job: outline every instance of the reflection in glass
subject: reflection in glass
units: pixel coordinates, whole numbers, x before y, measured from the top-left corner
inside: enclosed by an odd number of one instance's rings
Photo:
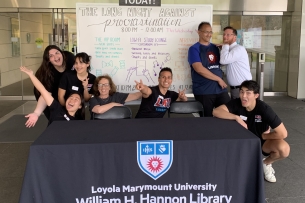
[[[264,91],[271,92],[286,92],[287,90],[288,61],[287,44],[284,39],[288,37],[284,35],[282,29],[283,21],[282,23],[283,16],[236,16],[214,15],[213,18],[213,29],[214,33],[211,41],[216,44],[222,43],[222,29],[227,26],[231,26],[238,30],[237,43],[238,43],[246,47],[249,54],[249,57],[252,75],[254,80],[256,80],[257,58],[257,53],[266,53],[266,61],[264,65]]]
[[[20,56],[20,35],[19,24],[19,20],[16,18],[11,18],[11,34],[12,50],[12,56],[15,57]]]

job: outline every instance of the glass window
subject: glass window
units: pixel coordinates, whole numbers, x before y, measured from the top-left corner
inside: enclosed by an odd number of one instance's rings
[[[18,13],[0,13],[0,37],[1,35],[0,44],[0,77],[0,96],[12,96],[21,95],[22,91],[22,87],[20,82],[21,74],[19,70],[21,58],[20,53],[20,39],[19,18]]]
[[[222,43],[222,29],[227,26],[231,26],[238,30],[237,44],[238,43],[246,47],[249,57],[251,71],[253,79],[257,81],[257,53],[265,53],[264,74],[264,91],[269,92],[278,92],[287,91],[288,56],[287,52],[284,48],[287,44],[282,45],[283,41],[287,36],[282,37],[282,20],[283,16],[239,16],[213,15],[213,29],[214,33],[212,39],[213,43]]]

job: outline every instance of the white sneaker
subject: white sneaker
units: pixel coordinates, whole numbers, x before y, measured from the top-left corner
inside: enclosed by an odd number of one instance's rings
[[[263,163],[264,177],[266,181],[267,179],[267,181],[272,183],[276,182],[276,177],[274,176],[275,172],[273,168],[272,169],[272,164],[267,164]],[[265,160],[265,159],[266,158],[262,159]]]

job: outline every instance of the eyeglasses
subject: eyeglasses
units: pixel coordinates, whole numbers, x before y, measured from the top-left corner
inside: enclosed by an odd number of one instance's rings
[[[224,33],[223,32],[223,36],[227,36],[234,35],[233,33],[229,33],[231,34],[227,33],[228,34]]]
[[[205,34],[213,34],[213,32],[211,31],[205,31],[199,30],[199,31],[204,33]]]
[[[98,84],[98,87],[109,87],[110,86],[109,83],[104,83],[106,84]]]

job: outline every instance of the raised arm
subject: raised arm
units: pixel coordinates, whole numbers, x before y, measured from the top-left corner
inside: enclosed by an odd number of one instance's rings
[[[38,118],[47,106],[46,102],[45,101],[42,97],[41,95],[39,98],[35,109],[34,112],[27,115],[24,117],[28,118],[28,119],[25,124],[26,127],[31,128],[29,127],[34,127],[38,119]]]
[[[136,85],[136,89],[140,91],[142,93],[142,97],[144,98],[148,98],[152,93],[151,89],[147,86],[143,84],[142,80],[139,81],[141,82],[135,81]]]
[[[65,98],[64,97],[66,93],[66,90],[61,88],[58,88],[58,99],[59,103],[63,106],[65,106]]]
[[[223,89],[227,87],[227,84],[218,76],[214,74],[203,66],[201,62],[196,62],[192,64],[192,66],[197,73],[206,78],[212,80],[217,81],[218,83]]]
[[[218,107],[213,110],[213,116],[219,118],[223,119],[234,120],[238,122],[240,124],[247,129],[247,124],[237,115],[230,113],[227,107],[225,106],[227,105],[222,105]]]
[[[127,98],[126,98],[125,102],[127,102],[140,99],[142,98],[142,93],[140,92],[137,92],[133,93],[129,93]]]
[[[237,47],[233,49],[230,52],[229,50],[229,46],[228,44],[224,44],[222,47],[220,57],[220,63],[224,65],[226,65],[234,62],[240,60],[242,50],[239,49],[239,47]]]
[[[88,86],[89,78],[85,79],[83,82],[82,80],[82,84],[84,89],[83,95],[86,102],[89,101],[92,95],[88,92]]]
[[[33,83],[33,84],[40,93],[43,98],[48,106],[50,106],[52,103],[54,99],[50,94],[45,88],[42,84],[35,76],[33,73],[33,71],[21,65],[20,70],[23,72],[27,74]]]

